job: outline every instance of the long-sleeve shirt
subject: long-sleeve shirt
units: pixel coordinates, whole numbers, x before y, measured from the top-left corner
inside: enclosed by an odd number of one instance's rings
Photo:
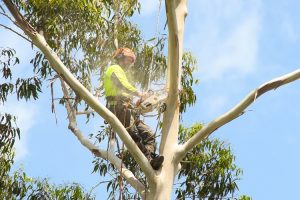
[[[105,95],[106,97],[110,96],[114,97],[115,96],[126,96],[124,97],[133,96],[137,96],[138,92],[136,88],[128,81],[126,74],[122,68],[118,65],[113,65],[109,67],[108,67],[105,73],[104,80],[104,85]]]

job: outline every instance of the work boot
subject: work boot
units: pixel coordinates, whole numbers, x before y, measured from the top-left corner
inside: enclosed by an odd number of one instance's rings
[[[153,169],[155,170],[159,170],[164,160],[164,156],[160,156],[158,155],[150,161],[150,163]]]

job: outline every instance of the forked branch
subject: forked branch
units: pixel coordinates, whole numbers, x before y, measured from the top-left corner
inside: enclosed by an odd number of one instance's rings
[[[272,80],[263,84],[249,93],[244,99],[230,110],[222,115],[218,117],[205,126],[182,146],[181,147],[177,155],[177,159],[182,160],[186,153],[192,149],[204,139],[214,132],[214,131],[233,120],[242,115],[246,108],[250,105],[259,97],[270,90],[274,90],[282,86],[297,80],[300,79],[300,68],[298,70]]]

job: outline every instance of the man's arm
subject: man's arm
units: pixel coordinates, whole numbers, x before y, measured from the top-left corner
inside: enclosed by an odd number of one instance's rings
[[[140,94],[136,88],[130,84],[126,77],[124,73],[114,72],[113,72],[111,76],[111,79],[114,84],[121,90],[126,93],[135,96],[140,96]]]

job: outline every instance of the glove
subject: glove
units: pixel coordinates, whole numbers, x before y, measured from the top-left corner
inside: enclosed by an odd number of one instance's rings
[[[139,107],[141,103],[145,100],[146,96],[146,94],[144,93],[139,92],[139,95],[140,99],[136,102],[135,106],[138,107]]]
[[[140,106],[143,101],[143,98],[141,98],[136,102],[135,106],[138,107]]]

